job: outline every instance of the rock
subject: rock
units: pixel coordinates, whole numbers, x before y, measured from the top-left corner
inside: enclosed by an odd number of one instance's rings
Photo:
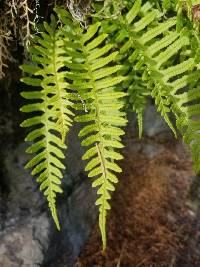
[[[144,134],[148,136],[148,137],[152,137],[159,134],[165,134],[169,135],[170,132],[171,134],[171,130],[159,112],[157,112],[155,107],[153,105],[149,105],[146,109],[145,111],[144,118]]]
[[[29,267],[41,265],[44,259],[43,251],[47,250],[49,234],[48,232],[49,228],[49,219],[43,214],[35,219],[30,217],[28,221],[23,221],[23,223],[15,225],[15,227],[7,228],[0,236],[0,267],[18,267],[20,266]]]
[[[5,192],[1,194],[0,213],[1,220],[0,223],[1,227],[0,236],[0,267],[6,267],[10,266],[15,267],[29,267],[41,265],[44,259],[44,252],[48,250],[49,244],[50,222],[49,217],[46,211],[46,205],[41,193],[38,191],[37,186],[33,178],[31,177],[29,172],[24,170],[24,166],[29,158],[29,157],[25,152],[26,145],[23,143],[14,147],[12,145],[8,145],[7,150],[1,151],[1,155],[4,160],[1,163],[1,192]],[[3,190],[4,185],[7,190]]]
[[[84,168],[84,163],[82,160],[82,155],[84,154],[85,148],[81,147],[81,140],[78,136],[78,134],[80,130],[81,129],[79,124],[75,124],[71,129],[68,135],[67,140],[67,145],[66,158],[65,160],[68,172],[72,175],[75,179],[78,178],[80,173],[83,172]]]
[[[36,214],[40,211],[41,207],[44,203],[41,193],[37,190],[37,185],[34,178],[30,176],[30,171],[24,169],[25,165],[30,158],[30,156],[25,153],[26,148],[26,144],[22,143],[14,148],[12,147],[8,148],[3,154],[4,162],[3,166],[4,180],[6,179],[8,193],[7,200],[7,218],[17,217],[21,215],[29,214],[30,217]]]
[[[140,153],[147,157],[147,158],[152,159],[157,156],[163,152],[165,148],[164,147],[162,144],[157,144],[154,142],[150,140],[144,143],[143,144],[141,140],[141,143],[136,142],[134,139],[129,139],[128,141],[127,139],[125,145],[129,147],[129,152],[130,150],[132,155],[133,155],[137,153]]]
[[[143,118],[143,136],[146,136],[151,138],[155,136],[159,135],[159,137],[171,137],[173,133],[161,115],[152,104],[148,103],[145,110]],[[138,124],[136,114],[132,112],[129,112],[127,116],[128,118],[128,134],[126,131],[126,138],[124,139],[131,138],[135,138],[139,139],[138,136]]]
[[[55,230],[51,240],[51,245],[49,248],[44,266],[51,267],[61,267],[65,266],[69,267],[74,266],[74,263],[78,256],[82,248],[89,236],[93,227],[96,222],[98,213],[98,208],[99,207],[95,206],[96,194],[95,190],[92,190],[91,186],[91,182],[84,176],[82,181],[75,189],[70,196],[66,197],[62,203],[60,207],[59,212],[61,219],[61,229],[60,233]]]
[[[146,156],[148,157],[146,158],[152,159],[157,156],[165,150],[163,149],[165,149],[163,145],[161,145],[151,142],[153,143],[146,143],[146,144],[142,146],[142,153]]]

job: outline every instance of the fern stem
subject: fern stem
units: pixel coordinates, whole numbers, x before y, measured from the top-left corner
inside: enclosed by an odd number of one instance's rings
[[[107,213],[105,207],[105,198],[102,205],[103,206],[101,211],[100,212],[99,216],[103,217],[101,219],[101,220],[103,224],[103,228],[100,224],[100,228],[102,232],[103,252],[106,248],[106,217]],[[105,158],[104,158],[99,146],[100,145],[96,143],[96,146],[99,158],[100,158],[101,165],[103,177],[104,177],[104,188],[103,193],[105,196],[106,191],[106,187],[105,186],[107,178],[106,175]]]

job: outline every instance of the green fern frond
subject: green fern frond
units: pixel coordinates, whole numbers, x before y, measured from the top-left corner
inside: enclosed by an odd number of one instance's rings
[[[198,172],[200,169],[198,138],[197,130],[193,129],[193,125],[198,126],[196,115],[199,114],[199,105],[191,103],[193,101],[198,102],[199,96],[197,83],[199,80],[199,69],[195,67],[199,62],[199,50],[198,41],[194,41],[194,36],[199,39],[193,30],[191,24],[187,22],[187,18],[180,14],[181,26],[177,26],[177,17],[171,18],[163,19],[163,14],[152,5],[158,1],[150,1],[146,2],[139,0],[135,0],[133,5],[125,16],[121,16],[119,22],[113,21],[113,25],[119,25],[115,28],[111,25],[103,28],[111,34],[114,28],[113,37],[109,37],[117,42],[116,46],[120,46],[121,55],[118,62],[123,62],[126,67],[125,73],[132,76],[132,82],[128,84],[129,88],[130,99],[138,100],[140,95],[130,88],[137,88],[138,84],[136,77],[141,73],[142,79],[146,85],[151,95],[155,100],[155,104],[169,126],[176,136],[176,131],[169,118],[169,113],[173,111],[177,120],[177,125],[184,137],[185,142],[191,146],[194,160],[196,160],[195,168]],[[174,9],[177,3],[176,1],[160,1],[166,12],[172,4]],[[181,13],[183,7],[181,2]],[[140,118],[139,124],[142,123]],[[184,22],[186,25],[184,29]]]
[[[41,183],[40,190],[44,190],[44,194],[47,198],[52,214],[54,220],[58,229],[60,229],[59,222],[57,216],[55,200],[56,198],[56,193],[60,193],[63,191],[60,187],[60,180],[62,176],[60,169],[64,169],[64,165],[61,163],[60,159],[65,157],[60,149],[66,148],[62,142],[56,135],[51,132],[53,130],[57,130],[57,125],[51,119],[54,114],[49,107],[51,100],[46,92],[40,92],[36,91],[31,94],[31,99],[38,101],[33,104],[29,104],[21,108],[21,112],[36,112],[41,111],[43,115],[38,115],[28,119],[24,121],[21,125],[23,127],[32,127],[36,126],[37,128],[29,133],[25,140],[28,142],[33,142],[33,144],[27,149],[26,153],[36,153],[36,155],[26,166],[26,168],[33,168],[31,175],[39,175],[37,182]],[[23,97],[30,100],[30,93],[23,92]],[[34,94],[37,95],[38,97],[34,99]]]
[[[133,50],[132,54],[129,57],[129,61],[135,64],[136,71],[141,71],[143,80],[147,85],[149,89],[157,107],[175,134],[175,129],[168,117],[168,113],[172,111],[175,115],[177,120],[177,126],[183,135],[185,142],[190,145],[195,165],[196,172],[200,172],[200,149],[198,131],[200,130],[197,116],[200,116],[199,93],[198,82],[200,77],[198,68],[199,60],[199,50],[200,44],[198,36],[191,28],[184,28],[178,33],[176,30],[177,22],[175,17],[160,23],[157,17],[157,23],[155,19],[154,24],[146,27],[146,32],[142,32],[140,36],[134,36],[134,41],[128,46],[124,44],[128,51]],[[125,25],[129,31],[134,31],[134,24]],[[134,14],[134,18],[137,23],[137,15]],[[131,37],[128,40],[130,43]]]
[[[141,79],[140,77],[137,77],[136,73],[134,73],[133,71],[129,73],[127,78],[128,78],[126,82],[124,82],[123,86],[127,88],[128,88],[128,110],[135,112],[136,112],[137,118],[138,128],[139,136],[140,140],[142,138],[143,130],[143,119],[144,113],[147,103],[147,96],[149,96],[149,92],[145,84]]]
[[[30,50],[35,65],[25,65],[21,66],[22,70],[31,75],[31,77],[26,77],[21,80],[28,85],[37,86],[35,91],[22,92],[22,96],[26,99],[30,99],[32,103],[22,107],[21,111],[33,114],[33,117],[26,120],[20,125],[23,127],[31,127],[31,131],[26,138],[26,141],[33,143],[27,150],[27,153],[33,153],[37,155],[26,165],[26,168],[33,168],[32,175],[38,175],[37,182],[41,183],[40,190],[44,191],[44,194],[47,199],[54,220],[58,229],[60,229],[59,223],[56,210],[56,193],[63,193],[60,184],[63,177],[61,170],[65,168],[61,161],[65,157],[62,151],[66,146],[64,140],[72,121],[73,114],[70,110],[72,103],[67,92],[68,84],[65,79],[65,71],[62,70],[65,65],[65,61],[69,60],[65,55],[64,40],[60,38],[60,31],[56,30],[57,24],[54,16],[52,16],[50,24],[44,23],[45,32],[42,32],[40,36],[34,38],[34,45]],[[57,136],[59,132],[61,137]]]
[[[142,131],[142,115],[146,101],[146,96],[150,95],[155,99],[155,103],[158,104],[158,110],[174,133],[176,136],[176,131],[167,114],[171,111],[170,107],[171,103],[170,97],[168,97],[167,87],[162,80],[163,75],[160,71],[160,67],[169,59],[171,58],[180,45],[172,42],[177,39],[179,35],[174,31],[173,36],[168,34],[169,30],[176,25],[176,19],[173,18],[163,22],[158,22],[162,16],[162,13],[148,2],[143,5],[141,0],[136,0],[133,6],[127,14],[121,20],[121,24],[116,33],[116,39],[120,48],[121,57],[119,57],[119,62],[123,61],[127,69],[126,71],[128,76],[132,76],[132,83],[128,83],[130,100],[136,104],[133,109],[138,113],[138,121],[140,136]],[[130,88],[138,88],[138,81],[134,78],[138,76],[138,73],[142,73],[142,78],[146,84],[147,89],[145,95],[138,90]],[[162,49],[166,47],[168,48],[167,52],[163,54]],[[156,39],[162,35],[164,35],[163,38]],[[169,44],[175,44],[171,48]],[[161,50],[162,53],[158,54]]]
[[[171,63],[171,58],[179,55],[180,51],[184,49],[189,44],[189,40],[187,36],[181,33],[179,35],[176,31],[176,18],[171,18],[166,21],[162,22],[154,22],[154,26],[147,28],[145,33],[141,36],[134,42],[132,44],[134,51],[129,57],[131,63],[137,62],[135,68],[143,72],[143,78],[146,82],[148,87],[151,92],[151,96],[155,99],[155,104],[157,105],[158,109],[165,120],[176,136],[176,131],[169,118],[168,113],[172,111],[171,106],[176,102],[176,98],[171,92],[171,85],[165,81],[169,78],[172,79],[178,75],[190,69],[191,64],[186,64],[192,62],[192,60],[186,62],[179,66],[175,67],[167,68]]]
[[[96,205],[99,205],[99,224],[102,236],[103,246],[104,250],[106,247],[106,222],[107,210],[111,209],[108,202],[111,197],[109,191],[114,191],[113,183],[119,181],[113,172],[121,172],[121,168],[114,161],[122,159],[122,155],[114,150],[123,147],[120,136],[125,133],[120,128],[126,125],[125,113],[122,111],[124,104],[121,100],[126,94],[118,90],[116,86],[124,80],[124,77],[117,74],[121,67],[112,63],[116,59],[117,53],[112,51],[113,46],[106,43],[107,34],[100,33],[101,27],[101,23],[97,22],[84,31],[80,28],[76,30],[73,36],[73,43],[70,47],[74,48],[72,63],[70,67],[73,74],[70,78],[72,79],[71,89],[78,92],[86,104],[87,108],[87,114],[83,114],[76,116],[75,121],[83,123],[87,123],[80,132],[79,136],[84,138],[81,145],[89,148],[82,158],[89,161],[84,169],[89,172],[87,177],[96,177],[92,187],[100,187],[97,193],[100,196],[96,202]],[[66,21],[63,12],[58,9],[56,11],[63,22]],[[83,59],[79,60],[79,50],[81,52]],[[80,64],[78,68],[73,68],[75,63]],[[84,110],[81,103],[77,108]]]

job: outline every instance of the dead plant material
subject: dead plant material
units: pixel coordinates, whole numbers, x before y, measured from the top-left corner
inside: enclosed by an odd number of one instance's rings
[[[191,266],[196,267],[200,265],[187,265],[187,263],[180,265],[180,256],[187,245],[185,236],[190,234],[191,221],[186,204],[187,192],[190,183],[188,177],[192,176],[191,161],[187,156],[183,157],[183,150],[181,144],[162,144],[164,148],[163,152],[152,159],[151,160],[141,152],[145,147],[145,141],[141,148],[133,154],[132,148],[125,151],[125,160],[123,163],[125,172],[121,178],[118,189],[113,198],[111,211],[108,220],[107,230],[108,238],[108,246],[105,255],[98,253],[101,249],[101,238],[97,226],[94,230],[89,240],[79,258],[77,267],[111,267],[115,266],[126,267],[167,267],[171,266],[175,267]],[[198,255],[200,263],[200,255]]]
[[[4,29],[6,30],[0,28],[0,79],[2,79],[5,75],[5,68],[7,68],[8,67],[7,62],[9,61],[13,61],[13,58],[10,53],[9,48],[10,43],[12,40],[11,32],[7,29],[8,30]]]

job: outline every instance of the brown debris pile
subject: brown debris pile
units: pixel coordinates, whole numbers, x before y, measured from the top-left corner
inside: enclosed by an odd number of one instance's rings
[[[187,238],[190,238],[192,217],[186,204],[189,181],[192,174],[190,158],[184,152],[181,144],[159,144],[164,149],[151,159],[143,153],[147,142],[153,142],[146,140],[138,151],[128,150],[125,151],[125,158],[123,165],[124,173],[120,180],[119,187],[113,197],[112,204],[112,209],[108,218],[107,232],[108,236],[108,247],[104,255],[101,251],[101,240],[99,231],[97,225],[94,230],[90,239],[86,245],[75,267],[171,267],[175,266],[180,267],[195,267],[200,266],[200,255],[197,255],[197,260],[191,259],[192,265],[187,262],[181,261],[180,257],[186,257]]]

